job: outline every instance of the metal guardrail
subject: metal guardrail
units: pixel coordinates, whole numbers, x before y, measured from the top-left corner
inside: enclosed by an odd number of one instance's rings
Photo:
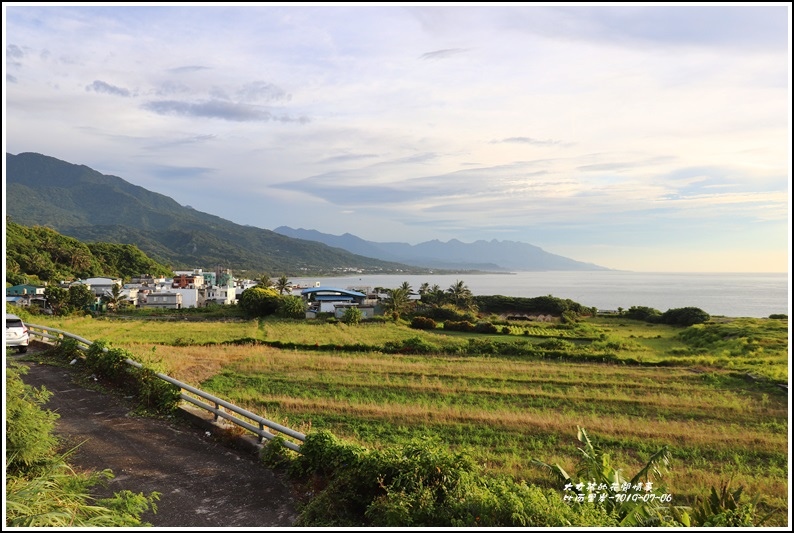
[[[257,435],[260,445],[264,439],[271,440],[277,436],[264,428],[272,429],[304,443],[306,435],[264,418],[247,410],[241,408],[162,373],[154,373],[157,377],[178,387],[182,390],[211,402],[211,404],[203,402],[198,399],[183,392],[180,393],[180,398],[184,401],[213,413],[215,421],[223,418]],[[78,341],[78,348],[85,352],[94,342],[55,328],[27,323],[30,335],[41,339],[45,342],[58,341],[68,338]],[[300,452],[300,445],[286,440],[282,442],[283,446],[296,452]],[[142,364],[127,358],[126,363],[138,368],[144,368]],[[246,418],[252,422],[243,420],[226,411],[227,410]],[[103,351],[109,351],[105,347]]]

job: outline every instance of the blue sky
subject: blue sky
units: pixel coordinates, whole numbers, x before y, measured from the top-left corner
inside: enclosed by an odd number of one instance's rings
[[[786,272],[790,258],[791,108],[790,3],[702,5],[450,4],[250,4],[61,6],[4,2],[4,141],[6,153],[37,152],[96,169],[234,222],[269,229],[283,225],[386,242],[507,240],[531,243],[553,253],[617,269],[644,271]]]

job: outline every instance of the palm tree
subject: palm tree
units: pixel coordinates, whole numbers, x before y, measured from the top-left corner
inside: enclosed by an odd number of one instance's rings
[[[272,287],[273,283],[267,273],[263,273],[257,280],[259,284],[262,288],[267,288]]]
[[[383,304],[386,311],[388,313],[392,316],[395,321],[399,319],[401,314],[408,310],[413,302],[409,299],[410,291],[401,286],[394,289],[386,289],[388,296],[384,299]]]
[[[279,294],[283,294],[291,289],[291,283],[288,279],[286,275],[282,275],[275,283],[275,287],[279,292]]]
[[[114,283],[109,294],[106,293],[103,297],[108,307],[116,312],[125,302],[125,297],[122,293],[121,287],[116,283]]]
[[[455,306],[466,309],[470,309],[473,305],[472,298],[473,296],[470,290],[463,281],[458,280],[447,289],[446,293],[449,297],[451,301]]]

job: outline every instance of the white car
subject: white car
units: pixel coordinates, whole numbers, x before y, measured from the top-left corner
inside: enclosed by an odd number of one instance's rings
[[[9,314],[6,317],[6,323],[5,342],[6,348],[11,347],[16,347],[19,353],[26,353],[29,343],[29,332],[27,327],[19,317],[15,315]]]

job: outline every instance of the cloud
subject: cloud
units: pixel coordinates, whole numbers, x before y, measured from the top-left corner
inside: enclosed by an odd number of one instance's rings
[[[282,89],[273,84],[261,81],[255,81],[245,85],[236,91],[237,98],[244,102],[272,101],[281,100],[290,100],[291,96]]]
[[[173,100],[161,100],[144,103],[143,108],[160,115],[173,115],[221,119],[236,122],[268,122],[299,123],[303,124],[309,122],[308,117],[292,117],[288,115],[276,115],[257,106],[241,103],[213,100],[197,103],[184,102]]]
[[[357,161],[365,159],[369,159],[378,157],[378,154],[371,153],[369,154],[346,154],[328,157],[317,162],[321,164],[336,163],[341,163],[353,161]]]
[[[208,134],[203,135],[197,135],[189,137],[180,138],[164,141],[159,141],[143,147],[148,150],[158,150],[169,149],[173,147],[180,146],[191,145],[216,140],[216,135]]]
[[[217,172],[217,169],[205,167],[175,166],[162,165],[158,166],[153,166],[149,167],[149,171],[156,176],[162,178],[169,180],[193,180],[204,177],[210,174]]]
[[[544,140],[536,139],[528,137],[510,137],[505,139],[491,141],[492,144],[503,143],[514,143],[527,144],[539,146],[544,146],[557,145],[562,143],[562,141],[549,139]]]
[[[124,88],[114,86],[100,80],[96,80],[84,89],[88,92],[95,91],[93,92],[108,94],[125,97],[130,97],[131,95],[130,91]]]
[[[13,44],[6,45],[6,59],[20,59],[25,55],[21,48]]]
[[[18,81],[16,77],[10,74],[6,74],[6,78],[5,78],[8,83],[17,83]]]
[[[200,71],[203,70],[210,70],[210,67],[194,65],[189,65],[191,66],[187,66],[175,67],[167,70],[167,72],[177,74],[181,74]]]
[[[425,53],[420,56],[420,59],[425,60],[431,60],[446,59],[453,56],[463,53],[467,52],[469,50],[458,48],[453,49],[444,49]]]

